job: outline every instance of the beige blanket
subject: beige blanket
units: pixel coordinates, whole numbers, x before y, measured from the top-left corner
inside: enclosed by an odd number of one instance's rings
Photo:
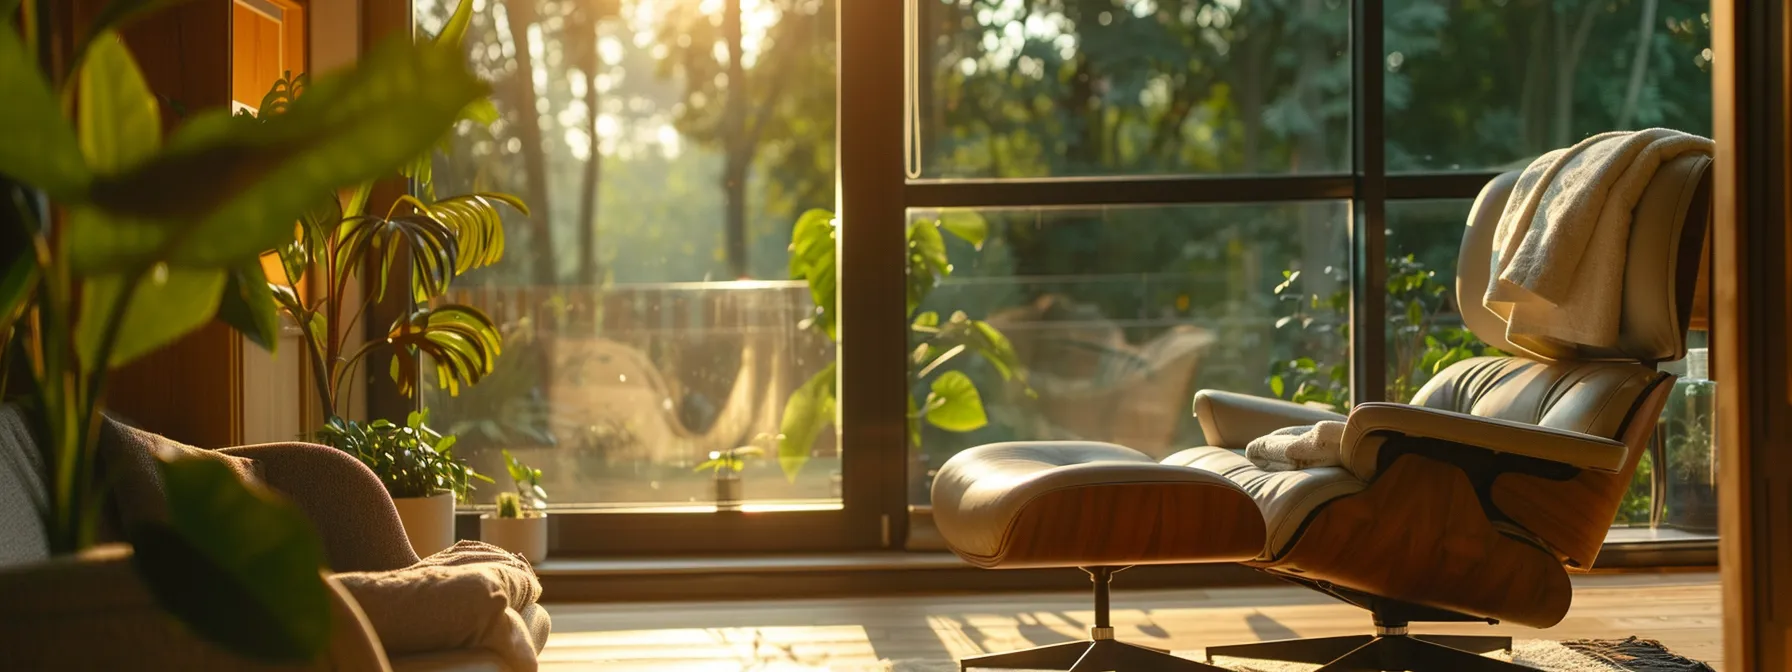
[[[513,671],[530,672],[539,669],[527,626],[518,612],[538,599],[542,589],[527,561],[486,543],[462,540],[454,546],[427,557],[411,567],[387,572],[348,572],[334,575],[358,602],[390,656],[458,649],[484,648],[503,658]]]
[[[1615,346],[1618,337],[1623,278],[1633,209],[1662,162],[1686,152],[1714,152],[1712,140],[1672,130],[1658,129],[1598,134],[1567,148],[1543,154],[1521,173],[1498,223],[1493,244],[1493,280],[1482,303],[1508,322],[1508,339],[1522,348],[1530,338],[1601,347]]]

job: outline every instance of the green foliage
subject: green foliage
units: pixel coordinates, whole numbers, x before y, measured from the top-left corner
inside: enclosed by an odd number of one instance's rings
[[[1410,399],[1432,376],[1456,363],[1473,357],[1501,355],[1499,351],[1486,345],[1465,328],[1439,323],[1449,312],[1450,286],[1411,254],[1388,260],[1387,334],[1390,369],[1385,398],[1398,401]],[[1283,280],[1273,289],[1279,302],[1291,308],[1276,324],[1278,329],[1294,332],[1294,339],[1307,345],[1304,351],[1348,353],[1348,289],[1323,296],[1304,294],[1300,289],[1301,271],[1284,271]],[[1317,403],[1346,413],[1350,402],[1348,356],[1322,361],[1307,356],[1272,362],[1268,382],[1273,395],[1300,403]],[[1328,269],[1343,286],[1349,287],[1341,270]]]
[[[64,90],[53,90],[35,50],[38,2],[25,7],[26,31],[0,21],[0,89],[8,93],[0,112],[0,240],[6,242],[0,272],[0,352],[8,353],[1,378],[18,362],[32,378],[24,405],[40,415],[49,492],[41,511],[52,551],[67,555],[92,545],[105,502],[105,483],[95,475],[98,431],[110,371],[179,338],[213,319],[228,292],[225,316],[268,345],[273,343],[272,303],[253,287],[258,254],[292,237],[293,221],[310,209],[313,197],[393,172],[439,137],[457,112],[486,90],[453,55],[394,42],[376,49],[354,69],[321,78],[314,92],[260,123],[233,118],[223,109],[190,115],[164,143],[158,102],[115,29],[172,1],[117,0],[96,13],[89,32],[76,37]],[[182,460],[162,465],[171,519],[133,533],[137,571],[160,605],[202,637],[243,655],[276,662],[301,663],[313,660],[328,640],[330,611],[321,543],[302,512],[270,491],[243,483],[216,461]]]
[[[527,214],[521,202],[506,194],[474,193],[428,203],[408,195],[396,200],[383,217],[364,212],[372,182],[362,182],[345,203],[331,191],[320,192],[274,250],[284,272],[268,282],[274,305],[303,328],[307,349],[323,370],[315,373],[320,404],[334,415],[342,393],[362,361],[377,351],[395,350],[389,369],[403,394],[415,394],[423,357],[432,361],[438,384],[455,394],[491,373],[503,340],[496,325],[478,309],[454,304],[425,305],[394,321],[385,340],[374,340],[349,353],[343,351],[361,314],[386,295],[394,268],[409,267],[409,298],[420,303],[432,302],[446,292],[452,279],[460,273],[495,262],[503,253],[502,221],[498,206],[503,203]],[[270,125],[319,94],[302,76],[281,78],[272,88],[255,120]],[[353,280],[362,279],[366,290],[357,298],[349,289]],[[300,291],[309,274],[320,274],[310,292]],[[438,133],[428,136],[430,144],[442,136]]]
[[[134,561],[157,603],[207,636],[227,643],[236,650],[266,659],[280,659],[298,651],[321,651],[330,638],[331,602],[320,571],[326,564],[323,546],[303,510],[259,487],[242,483],[224,463],[213,459],[185,458],[159,464],[168,493],[169,523],[151,523],[133,533]]]
[[[921,421],[950,432],[971,432],[989,424],[983,400],[974,382],[962,371],[940,369],[961,354],[973,354],[990,363],[1004,379],[1025,383],[1025,373],[1011,344],[994,326],[956,311],[943,325],[937,312],[916,313],[927,296],[954,271],[947,258],[943,231],[978,248],[988,236],[988,223],[972,211],[953,211],[937,219],[916,219],[907,225],[908,268],[905,300],[911,335],[919,340],[911,361],[914,378],[910,397],[909,432],[912,441],[918,443]],[[835,341],[835,238],[838,222],[826,211],[809,211],[793,226],[790,267],[793,278],[807,280],[817,313],[802,323],[803,328],[815,329]],[[836,369],[832,364],[794,391],[785,404],[778,449],[779,463],[788,478],[794,479],[806,462],[813,442],[834,419],[836,406]],[[925,394],[918,405],[914,394]]]
[[[547,494],[541,484],[542,472],[523,463],[510,454],[507,449],[501,452],[506,462],[507,471],[513,482],[515,493],[500,493],[500,517],[522,517],[522,512],[538,512],[545,511],[547,500]],[[520,511],[515,515],[503,516],[503,494],[512,494]]]
[[[320,441],[354,456],[375,473],[394,498],[427,497],[451,491],[459,502],[466,503],[475,487],[473,481],[494,482],[490,478],[476,472],[453,454],[455,437],[442,435],[427,426],[428,410],[410,413],[403,425],[380,419],[365,423],[333,417],[317,433]]]
[[[781,435],[773,435],[762,433],[755,437],[753,444],[720,451],[712,451],[708,460],[696,466],[692,471],[699,472],[709,470],[719,478],[723,477],[724,472],[737,473],[745,469],[747,459],[763,458],[767,450],[760,444],[777,443],[785,438]]]

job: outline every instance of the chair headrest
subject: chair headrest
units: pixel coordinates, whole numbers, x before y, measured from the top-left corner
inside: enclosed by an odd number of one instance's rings
[[[1471,210],[1458,259],[1456,296],[1465,325],[1486,343],[1504,351],[1546,361],[1570,360],[1673,361],[1685,356],[1687,328],[1705,323],[1711,185],[1709,156],[1689,152],[1661,164],[1634,208],[1624,274],[1619,336],[1616,346],[1602,348],[1541,339],[1508,340],[1506,321],[1483,305],[1491,273],[1493,235],[1520,171],[1502,173],[1484,187]]]

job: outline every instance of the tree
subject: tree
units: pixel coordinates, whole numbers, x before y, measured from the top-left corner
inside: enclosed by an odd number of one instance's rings
[[[714,3],[678,2],[662,24],[660,40],[669,47],[660,61],[661,75],[682,80],[686,88],[684,100],[676,113],[678,130],[699,143],[722,150],[719,185],[724,195],[723,227],[728,276],[740,279],[751,275],[748,254],[748,192],[754,164],[765,144],[767,127],[778,125],[786,132],[826,132],[831,146],[832,124],[801,123],[791,118],[833,114],[831,102],[826,108],[792,105],[785,93],[793,88],[832,90],[833,68],[833,0],[760,0],[757,8],[775,17],[750,44],[743,21],[743,0],[720,0],[720,12],[704,12]]]

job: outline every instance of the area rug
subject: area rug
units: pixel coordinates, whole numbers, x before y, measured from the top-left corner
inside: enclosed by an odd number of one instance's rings
[[[1526,666],[1551,672],[1714,672],[1710,666],[1672,653],[1658,642],[1632,637],[1618,640],[1576,640],[1561,642],[1546,640],[1516,640],[1510,660]],[[833,672],[957,672],[959,668],[954,661],[924,660],[885,661],[878,667],[853,669],[843,668]],[[1213,661],[1216,665],[1240,672],[1310,672],[1319,666],[1221,657]],[[1176,652],[1183,656],[1200,660],[1193,652]],[[1503,653],[1494,656],[1504,658]]]

